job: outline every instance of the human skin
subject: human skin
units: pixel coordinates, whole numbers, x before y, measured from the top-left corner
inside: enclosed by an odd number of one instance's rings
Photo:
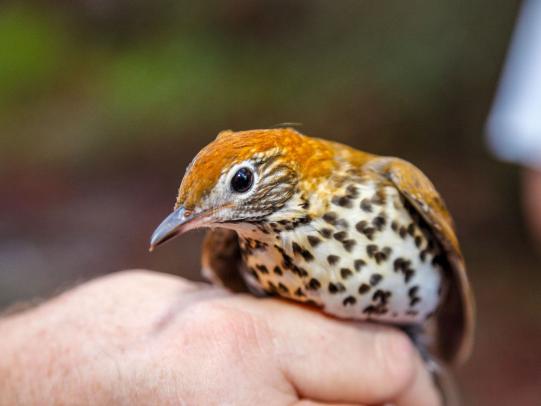
[[[430,377],[417,353],[406,336],[396,329],[364,323],[352,323],[330,318],[308,307],[276,299],[259,299],[246,295],[234,295],[217,288],[190,282],[177,277],[148,271],[124,271],[85,283],[29,310],[0,318],[0,405],[148,405],[304,405],[337,404],[373,405],[384,404],[430,406],[441,404]]]

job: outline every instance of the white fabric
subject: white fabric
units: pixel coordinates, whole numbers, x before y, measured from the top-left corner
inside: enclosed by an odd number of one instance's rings
[[[487,135],[489,144],[495,154],[505,160],[516,162],[528,166],[541,168],[541,0],[525,0],[521,9],[499,88],[487,124]]]

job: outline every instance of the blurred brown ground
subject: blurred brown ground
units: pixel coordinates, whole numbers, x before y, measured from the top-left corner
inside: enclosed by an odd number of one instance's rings
[[[171,210],[179,182],[190,159],[222,129],[264,128],[283,122],[301,122],[300,132],[330,138],[376,153],[401,156],[417,164],[433,179],[453,212],[477,296],[479,314],[478,337],[474,357],[458,376],[468,405],[538,405],[541,392],[541,279],[539,249],[529,242],[520,209],[518,168],[494,161],[484,149],[483,128],[518,7],[518,2],[477,0],[462,4],[452,2],[286,1],[179,2],[159,1],[85,0],[67,2],[37,1],[2,4],[0,11],[0,306],[35,297],[46,297],[81,280],[125,268],[148,268],[199,279],[198,250],[202,234],[189,234],[149,255],[147,241],[156,224]]]

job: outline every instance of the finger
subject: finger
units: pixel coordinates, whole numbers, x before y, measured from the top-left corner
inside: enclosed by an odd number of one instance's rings
[[[442,405],[442,399],[433,382],[433,378],[428,371],[426,366],[420,357],[416,357],[415,375],[410,385],[407,385],[402,393],[399,393],[397,397],[392,402],[397,406],[435,405]]]
[[[324,402],[374,404],[396,401],[403,402],[400,406],[413,404],[418,405],[438,405],[436,391],[415,349],[407,336],[395,328],[367,323],[351,323],[326,317],[317,312],[309,311],[305,308],[275,301],[269,301],[269,307],[279,307],[267,314],[271,319],[270,325],[275,335],[273,348],[286,376],[295,387],[300,397]]]

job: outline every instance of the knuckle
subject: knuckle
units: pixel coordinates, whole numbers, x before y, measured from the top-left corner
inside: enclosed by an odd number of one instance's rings
[[[189,336],[193,339],[203,340],[217,344],[230,350],[241,348],[246,350],[257,346],[259,341],[259,330],[258,321],[247,312],[233,308],[217,301],[209,301],[192,304],[187,311],[183,331],[185,336]]]

